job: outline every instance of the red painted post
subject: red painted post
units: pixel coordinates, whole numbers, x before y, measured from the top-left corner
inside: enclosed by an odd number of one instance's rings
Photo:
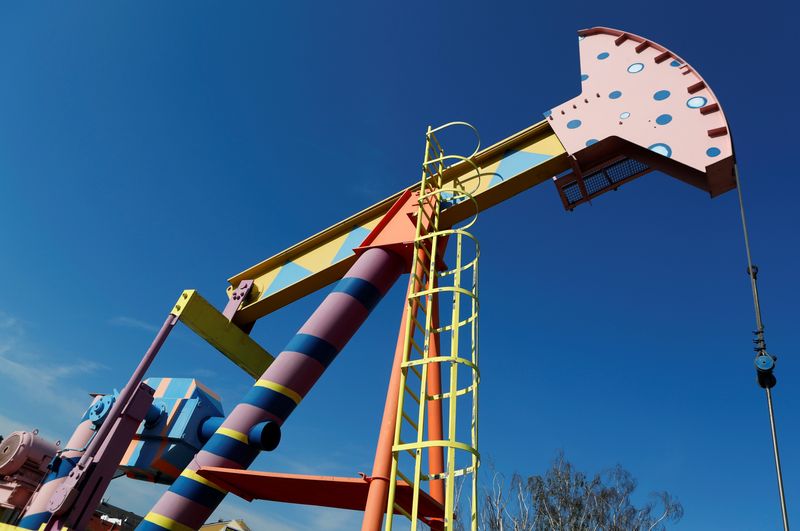
[[[365,507],[365,512],[362,522],[362,531],[379,531],[382,525],[387,505],[392,462],[392,449],[394,438],[400,389],[401,366],[403,359],[405,344],[406,329],[409,313],[415,319],[419,305],[418,299],[414,299],[412,303],[407,303],[411,294],[421,289],[421,277],[426,274],[424,263],[425,255],[424,251],[419,251],[420,260],[417,269],[416,280],[413,284],[409,284],[409,289],[406,295],[390,378],[374,461],[367,501]]]
[[[441,399],[433,401],[428,401],[428,440],[443,440],[443,424],[442,403]],[[442,394],[441,369],[441,363],[428,363],[427,386],[429,396]],[[444,472],[444,453],[442,447],[430,447],[428,451],[429,475],[438,474]],[[444,484],[443,480],[430,480],[429,493],[437,502],[444,504],[445,499]],[[440,333],[431,332],[430,339],[429,357],[438,357],[440,353]],[[440,325],[439,314],[439,299],[438,294],[434,294],[432,304],[432,330],[438,329]],[[435,279],[432,286],[436,287]]]

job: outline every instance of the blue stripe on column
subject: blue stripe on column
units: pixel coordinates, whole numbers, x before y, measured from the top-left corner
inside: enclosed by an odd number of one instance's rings
[[[49,519],[52,513],[48,512],[42,512],[29,515],[21,519],[17,525],[18,527],[26,529],[39,529],[39,527]]]
[[[203,484],[185,476],[179,476],[172,485],[169,490],[174,493],[196,502],[213,510],[222,501],[226,494],[218,490]]]
[[[55,458],[51,463],[52,469],[44,479],[43,484],[59,478],[66,477],[75,466],[79,460],[80,456],[69,458],[57,458],[57,465]]]
[[[271,389],[259,386],[253,386],[244,398],[243,402],[253,406],[257,407],[275,415],[282,420],[286,420],[296,407],[297,405],[292,399]]]
[[[170,531],[169,529],[161,526],[152,522],[144,520],[136,527],[136,531]]]
[[[298,333],[294,337],[287,345],[284,350],[302,353],[317,360],[326,367],[331,363],[338,353],[338,349],[333,345],[326,341],[313,335]]]
[[[361,303],[370,313],[382,298],[380,290],[371,283],[363,279],[352,277],[348,277],[342,279],[336,286],[333,291],[343,293],[350,295]]]
[[[237,463],[246,469],[252,462],[259,453],[258,449],[227,436],[217,433],[203,446],[203,450],[223,458],[228,459]]]

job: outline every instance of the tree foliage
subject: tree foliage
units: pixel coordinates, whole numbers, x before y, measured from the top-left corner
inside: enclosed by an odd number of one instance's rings
[[[480,528],[489,531],[659,531],[666,529],[666,523],[679,521],[683,515],[682,505],[667,492],[651,493],[649,502],[638,508],[630,501],[637,484],[631,474],[619,465],[602,473],[590,477],[579,471],[560,453],[553,462],[551,468],[542,476],[537,475],[526,478],[515,473],[508,486],[501,475],[494,474],[490,488],[485,489],[480,515]]]

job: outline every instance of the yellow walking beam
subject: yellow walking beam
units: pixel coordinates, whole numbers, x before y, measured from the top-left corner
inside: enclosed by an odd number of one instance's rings
[[[453,189],[473,196],[480,211],[561,173],[555,185],[565,208],[571,209],[653,170],[661,171],[709,193],[712,198],[735,188],[733,147],[726,118],[715,95],[693,67],[667,48],[629,32],[600,27],[579,31],[581,94],[549,110],[546,119],[468,158],[479,168],[463,161],[442,171],[442,190]],[[254,291],[234,318],[238,324],[247,324],[340,278],[354,260],[352,249],[358,246],[399,196],[400,192],[363,211],[229,279],[232,291],[242,280],[254,280]],[[451,200],[443,206],[440,229],[445,229],[473,212]]]
[[[349,268],[355,259],[352,249],[359,245],[405,189],[392,196],[252,267],[230,278],[229,294],[243,280],[254,280],[253,292],[235,316],[236,322],[241,325],[250,323],[339,279]],[[481,171],[479,177],[471,165],[464,163],[455,164],[443,171],[443,187],[465,191],[473,196],[481,211],[505,200],[570,168],[568,156],[547,121],[542,121],[477,153],[473,159]],[[474,213],[474,205],[456,204],[442,211],[441,227],[449,227]]]
[[[194,290],[185,290],[178,299],[171,313],[198,335],[204,339],[255,379],[259,378],[275,358],[257,343],[238,326],[232,323]]]

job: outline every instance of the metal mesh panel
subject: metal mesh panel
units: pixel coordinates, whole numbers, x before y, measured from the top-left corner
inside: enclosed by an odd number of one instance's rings
[[[606,167],[589,174],[581,179],[586,192],[586,197],[583,196],[580,181],[575,181],[561,186],[560,191],[567,205],[573,205],[590,199],[612,188],[616,188],[622,182],[629,178],[645,173],[650,169],[647,165],[632,159],[624,159]]]
[[[603,170],[606,174],[612,183],[616,183],[631,176],[645,171],[649,169],[647,165],[633,159],[626,159],[609,166]]]
[[[588,194],[593,194],[607,188],[612,184],[607,177],[604,172],[600,171],[589,175],[583,180]]]
[[[581,192],[578,183],[572,183],[561,189],[568,202],[570,204],[574,203],[582,199]]]
[[[587,194],[591,196],[597,194],[622,181],[632,176],[643,172],[649,169],[647,165],[632,159],[625,159],[584,177],[584,184],[587,190]]]

